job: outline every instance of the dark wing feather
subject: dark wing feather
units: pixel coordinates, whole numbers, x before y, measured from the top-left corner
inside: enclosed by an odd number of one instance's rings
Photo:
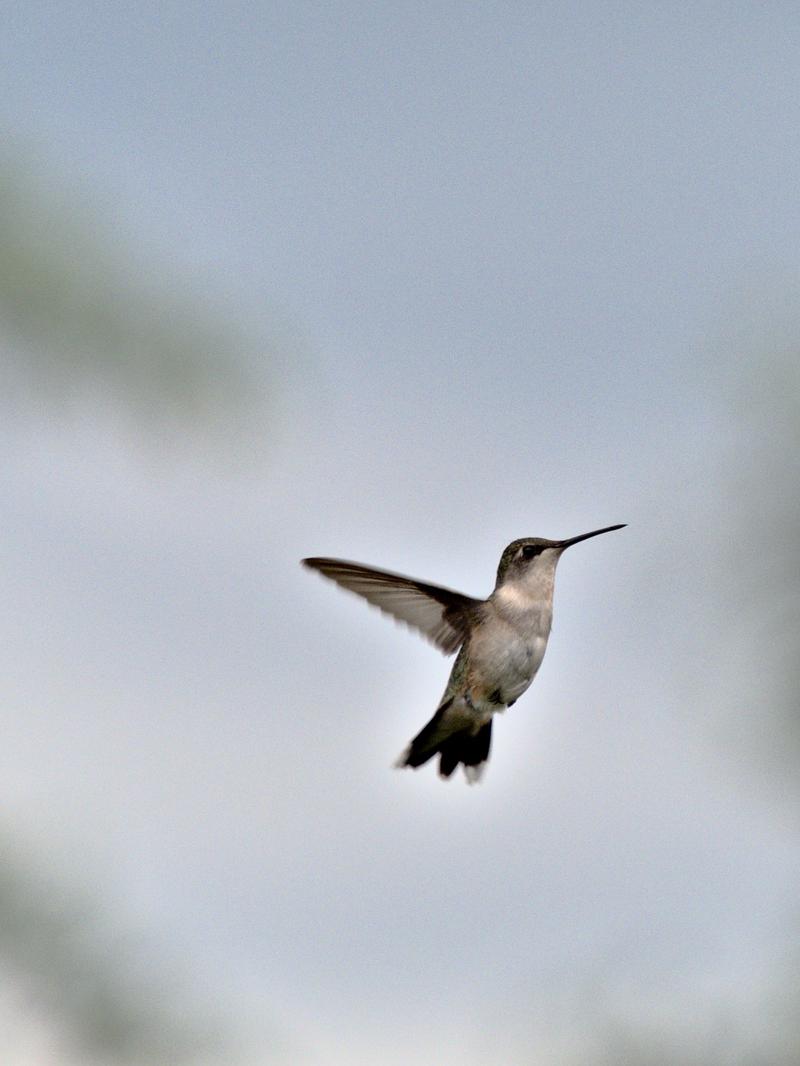
[[[326,558],[311,558],[303,560],[305,566],[318,571],[344,588],[361,596],[384,612],[419,632],[446,654],[454,653],[467,637],[471,611],[483,602],[454,591],[393,573],[342,560]]]

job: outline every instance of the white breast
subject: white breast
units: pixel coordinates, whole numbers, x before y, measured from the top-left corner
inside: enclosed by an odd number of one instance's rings
[[[540,666],[545,653],[552,619],[552,600],[542,597],[521,582],[507,584],[496,590],[491,598],[497,614],[482,635],[483,639],[478,654],[482,660],[483,676],[493,678],[506,703],[516,700],[529,686]]]

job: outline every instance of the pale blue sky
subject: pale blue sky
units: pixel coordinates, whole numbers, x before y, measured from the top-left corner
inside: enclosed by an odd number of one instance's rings
[[[130,284],[207,309],[240,328],[268,385],[238,425],[235,410],[214,436],[192,415],[165,427],[109,399],[106,384],[78,387],[67,416],[45,397],[6,406],[2,442],[4,752],[0,779],[8,829],[64,877],[124,915],[245,1033],[247,1063],[473,1065],[619,1061],[614,1032],[651,1033],[669,1063],[724,1029],[733,1052],[784,1066],[788,1036],[769,1022],[794,932],[800,846],[786,797],[754,754],[752,717],[778,731],[781,686],[761,705],[771,643],[748,615],[764,549],[747,536],[755,521],[785,543],[786,486],[747,472],[754,439],[779,455],[785,432],[767,384],[796,353],[800,221],[799,14],[788,4],[143,4],[1,4],[0,97],[11,166],[31,168],[37,197],[75,213],[113,249]],[[342,555],[486,595],[503,545],[521,535],[567,536],[619,521],[628,529],[575,548],[560,568],[553,638],[536,685],[497,726],[490,768],[480,788],[389,769],[392,760],[434,709],[449,667],[433,650],[297,567],[304,554]]]

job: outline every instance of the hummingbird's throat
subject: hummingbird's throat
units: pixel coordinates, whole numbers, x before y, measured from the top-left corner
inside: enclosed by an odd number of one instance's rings
[[[514,583],[506,583],[498,589],[495,595],[496,600],[506,606],[521,609],[531,606],[535,599],[530,590],[526,589],[521,583],[516,582]]]
[[[528,579],[506,583],[495,592],[495,598],[500,606],[519,612],[526,612],[552,602],[554,583],[554,573],[536,575],[535,580]]]

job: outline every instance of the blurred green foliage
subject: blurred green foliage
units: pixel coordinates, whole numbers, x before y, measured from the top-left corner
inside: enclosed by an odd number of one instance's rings
[[[191,422],[232,416],[255,399],[265,400],[268,355],[245,331],[210,308],[208,294],[187,292],[187,281],[135,263],[136,249],[128,249],[117,231],[79,205],[49,191],[48,185],[15,160],[0,159],[0,336],[4,351],[5,399],[14,394],[14,381],[27,383],[58,400],[82,392],[99,401],[111,396],[135,416]]]
[[[168,1063],[219,1061],[223,1046],[222,1027],[206,1017],[189,1000],[179,981],[167,981],[161,962],[156,968],[144,949],[116,927],[88,900],[67,891],[50,876],[25,868],[7,842],[0,851],[0,962],[8,980],[11,975],[27,1001],[36,1006],[63,1043],[63,1057],[86,1063],[143,1064]],[[0,1035],[0,1055],[6,1063],[9,1052]]]

